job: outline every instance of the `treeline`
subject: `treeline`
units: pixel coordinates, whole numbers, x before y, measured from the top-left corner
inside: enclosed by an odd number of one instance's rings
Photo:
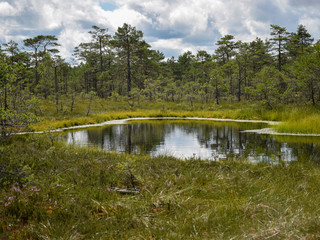
[[[251,42],[236,41],[233,35],[225,35],[217,42],[214,55],[202,50],[195,53],[188,51],[176,58],[165,59],[164,53],[151,49],[150,45],[143,39],[143,33],[132,26],[125,24],[111,36],[106,29],[94,26],[90,32],[91,40],[80,44],[75,48],[74,57],[79,63],[74,67],[59,56],[58,45],[58,40],[55,36],[47,35],[40,35],[33,38],[25,39],[23,49],[14,40],[1,45],[0,56],[0,114],[1,126],[23,123],[32,121],[34,117],[29,114],[31,109],[37,115],[37,99],[42,98],[50,99],[55,102],[57,111],[73,111],[75,96],[80,94],[90,100],[96,96],[107,99],[127,101],[131,105],[137,104],[141,101],[158,101],[187,102],[191,105],[195,102],[219,104],[224,101],[232,102],[251,101],[258,101],[271,108],[278,104],[309,103],[315,104],[320,103],[320,41],[314,43],[314,40],[303,25],[299,25],[296,32],[290,33],[283,27],[271,24],[270,31],[270,38],[265,40],[258,38]]]

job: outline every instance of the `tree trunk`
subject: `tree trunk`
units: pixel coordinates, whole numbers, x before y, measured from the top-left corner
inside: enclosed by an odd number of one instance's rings
[[[239,76],[238,83],[238,102],[242,101],[241,100],[241,76]]]
[[[216,104],[219,105],[219,93],[218,86],[218,82],[216,82]]]
[[[75,97],[73,93],[71,97],[72,97],[72,99],[70,108],[70,112],[73,112],[74,106]]]
[[[93,97],[91,94],[90,99],[87,112],[86,116],[88,116],[90,112],[91,105]]]
[[[59,111],[58,108],[59,103],[58,92],[58,88],[57,73],[57,66],[54,67],[55,71],[55,93],[56,107],[57,112]]]
[[[314,88],[312,83],[311,85],[311,94],[312,104],[315,105],[315,97],[314,94],[315,96],[314,92]]]
[[[100,71],[102,74],[103,70],[103,64],[102,49],[102,40],[100,36],[99,38],[99,47],[100,61]]]
[[[40,80],[40,79],[38,71],[38,58],[37,53],[38,55],[37,50],[36,48],[35,50],[35,75],[36,85],[38,85]]]
[[[130,57],[130,53],[128,49],[127,56],[127,85],[128,93],[128,97],[130,97],[131,85],[131,72]]]
[[[278,49],[278,69],[281,73],[281,66],[282,62],[281,55],[281,40],[279,40]],[[279,37],[280,39],[280,36]]]

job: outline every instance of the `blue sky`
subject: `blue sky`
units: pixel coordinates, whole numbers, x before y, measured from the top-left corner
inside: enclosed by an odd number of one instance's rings
[[[115,4],[110,1],[111,2],[100,2],[100,5],[102,8],[103,9],[106,11],[112,11],[118,8],[116,4]]]
[[[163,52],[166,57],[177,56],[189,50],[195,53],[199,50],[205,50],[213,55],[216,43],[223,35],[230,34],[235,36],[236,40],[251,41],[258,37],[265,39],[270,37],[270,24],[276,24],[286,28],[290,32],[294,32],[299,24],[303,24],[317,41],[320,37],[320,0],[314,0],[191,0],[187,1],[179,0],[54,0],[0,0],[0,42],[4,43],[11,40],[21,43],[23,39],[42,34],[52,34],[57,36],[61,45],[60,50],[62,57],[70,59],[74,49],[81,42],[89,41],[90,37],[88,33],[93,25],[108,29],[111,35],[124,23],[128,23],[143,31],[145,40],[155,49]]]

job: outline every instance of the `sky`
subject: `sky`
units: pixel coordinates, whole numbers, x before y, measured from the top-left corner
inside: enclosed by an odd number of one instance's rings
[[[19,43],[19,47],[23,47],[22,40],[40,35],[55,35],[59,40],[60,46],[60,54],[63,58],[71,59],[74,48],[82,42],[91,41],[89,32],[94,25],[107,29],[112,36],[123,23],[128,23],[144,33],[144,40],[150,44],[152,49],[159,50],[165,54],[166,58],[173,56],[176,58],[181,54],[187,51],[192,51],[195,55],[198,50],[205,50],[212,55],[216,47],[215,43],[223,36],[229,34],[234,35],[236,40],[251,41],[258,37],[262,39],[270,38],[270,24],[275,24],[286,28],[290,32],[296,32],[298,25],[302,23],[317,41],[320,37],[320,0],[188,0],[65,0],[0,0],[0,44],[13,40]]]

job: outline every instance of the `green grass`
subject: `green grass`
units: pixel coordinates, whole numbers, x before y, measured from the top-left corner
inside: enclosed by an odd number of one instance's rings
[[[143,116],[150,117],[164,117],[168,116],[187,117],[208,117],[223,118],[269,120],[280,120],[282,112],[272,110],[272,111],[262,108],[256,104],[248,103],[238,103],[219,105],[209,104],[202,104],[198,103],[191,106],[185,103],[159,102],[145,102],[131,108],[127,102],[121,102],[109,101],[102,99],[97,99],[93,102],[89,116],[86,117],[87,108],[88,104],[87,100],[79,98],[76,102],[75,109],[71,112],[67,109],[63,112],[56,112],[55,106],[52,101],[46,100],[41,100],[40,111],[41,122],[31,127],[35,130],[49,129],[63,127],[92,123],[96,123],[114,119],[133,117],[139,117]]]
[[[320,114],[311,113],[307,114],[300,113],[304,115],[295,118],[291,118],[285,122],[277,126],[276,127],[275,129],[280,132],[284,132],[303,133],[309,133],[311,134],[316,133],[320,133]]]
[[[232,239],[316,239],[320,237],[320,208],[317,203],[320,198],[320,167],[318,163],[306,161],[271,165],[266,163],[252,164],[245,160],[213,162],[194,159],[183,161],[168,157],[154,157],[109,153],[93,148],[80,148],[65,145],[57,141],[55,135],[41,135],[20,136],[0,145],[0,172],[1,176],[0,209],[0,239]],[[134,184],[141,189],[140,193],[124,195],[111,190],[110,187],[131,188],[130,172],[135,176]]]
[[[41,112],[40,116],[41,120],[40,122],[31,126],[29,130],[33,131],[46,130],[104,122],[109,120],[138,117],[192,117],[215,118],[245,119],[256,120],[283,121],[281,125],[273,126],[276,131],[292,133],[320,133],[320,112],[318,106],[301,106],[297,105],[279,106],[273,109],[267,109],[259,104],[247,102],[235,103],[225,103],[221,105],[216,105],[211,103],[205,104],[196,103],[192,106],[186,103],[160,102],[144,102],[131,108],[127,102],[119,102],[102,99],[97,99],[93,102],[89,116],[86,116],[88,104],[87,100],[77,97],[76,104],[73,113],[67,108],[62,112],[56,112],[56,108],[52,101],[46,100],[42,100],[40,106]]]
[[[320,163],[310,161],[282,162],[275,164],[262,163],[252,164],[245,159],[234,161],[229,160],[217,162],[192,159],[183,161],[170,157],[155,157],[110,153],[94,148],[82,148],[65,145],[57,140],[56,134],[16,136],[0,143],[0,239],[304,239],[318,239],[320,235],[320,208],[317,203],[320,198]],[[113,102],[97,99],[92,105],[91,113],[86,117],[88,103],[78,97],[74,111],[57,112],[52,102],[43,100],[39,110],[42,120],[31,128],[35,130],[45,130],[134,117],[157,117],[164,116],[248,119],[284,121],[275,127],[277,131],[294,132],[320,133],[319,123],[320,115],[317,107],[303,106],[286,106],[270,110],[253,103],[239,103],[218,105],[208,104],[194,104],[193,106],[183,103],[146,102],[131,108],[126,102]],[[132,188],[132,181],[141,191],[137,194],[123,194],[113,191],[113,187],[124,188]],[[299,142],[301,138],[290,138],[290,141]]]

